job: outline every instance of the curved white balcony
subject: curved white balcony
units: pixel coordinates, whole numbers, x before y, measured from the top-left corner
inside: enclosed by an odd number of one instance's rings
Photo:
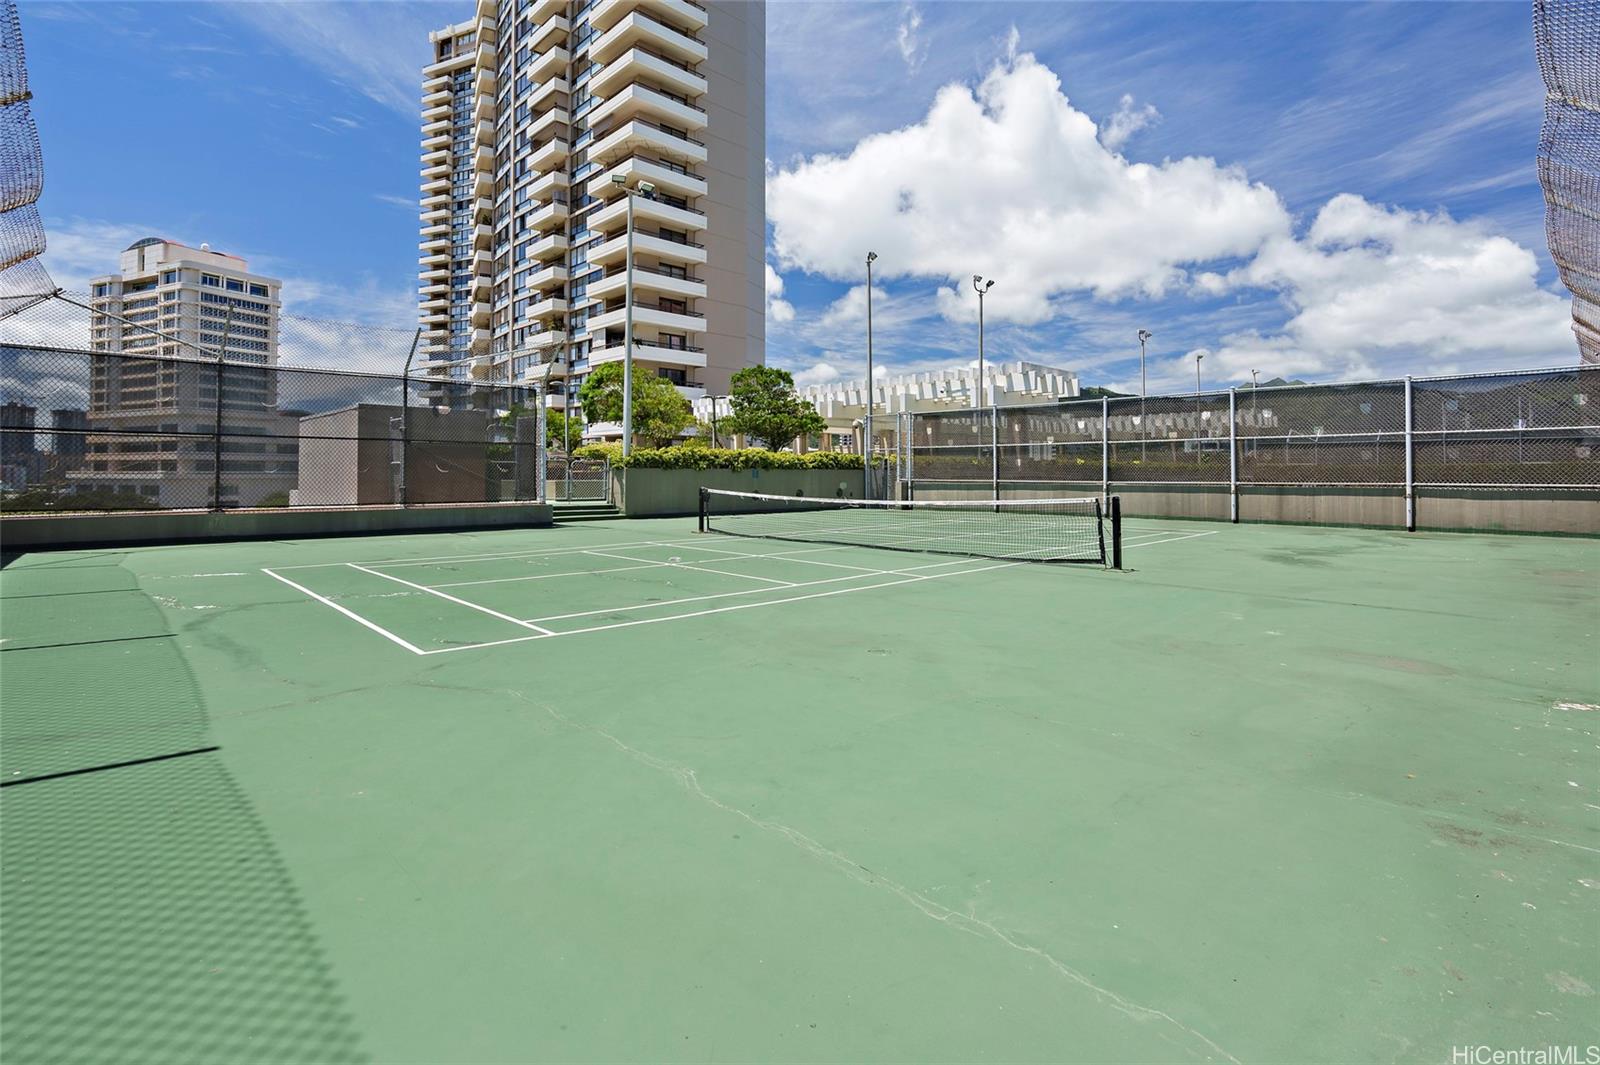
[[[648,181],[664,192],[688,198],[704,196],[709,189],[706,180],[698,175],[680,172],[656,161],[637,156],[630,156],[588,181],[586,188],[589,195],[599,197],[610,195],[614,184],[613,175],[622,175],[629,185],[636,185],[641,181]]]
[[[633,275],[633,288],[636,293],[652,293],[676,298],[693,299],[703,298],[708,294],[705,281],[694,278],[682,278],[636,266]],[[588,283],[586,295],[591,298],[607,300],[621,298],[627,291],[627,271],[620,265],[605,277]]]
[[[603,120],[621,121],[637,117],[687,130],[703,130],[707,124],[707,115],[703,108],[674,98],[670,95],[640,83],[634,83],[619,90],[589,112],[589,121],[596,126]]]
[[[590,44],[590,54],[597,61],[605,63],[630,47],[641,45],[683,62],[694,63],[704,62],[709,54],[706,45],[700,40],[636,9],[626,14],[613,26]]]
[[[703,264],[708,260],[704,247],[693,243],[676,241],[651,234],[636,231],[634,235],[635,255],[647,254],[678,263],[689,264]],[[591,247],[588,261],[597,265],[608,265],[622,262],[626,257],[626,234],[624,233]]]
[[[633,309],[633,323],[636,331],[641,328],[666,329],[675,332],[704,332],[706,328],[704,317],[698,314],[670,311],[653,306],[636,304]],[[626,307],[619,308],[590,316],[587,324],[590,332],[599,332],[613,328],[624,328],[626,319]]]
[[[532,61],[519,72],[528,76],[534,81],[541,82],[556,75],[565,73],[571,60],[571,54],[566,47],[555,46],[537,54]]]
[[[683,367],[704,368],[707,364],[707,357],[703,350],[692,348],[673,348],[636,337],[633,349],[633,358],[636,364],[650,364]],[[613,345],[590,349],[588,360],[591,367],[605,363],[621,361],[625,358],[626,345],[620,339]]]
[[[669,228],[694,231],[706,228],[707,219],[704,213],[694,209],[676,207],[644,196],[634,196],[635,230],[653,228],[653,224],[665,225]],[[616,201],[593,211],[586,219],[591,230],[609,230],[626,225],[627,209],[627,197],[620,197]]]
[[[708,91],[708,83],[706,78],[683,63],[640,46],[634,46],[612,59],[590,78],[589,87],[596,95],[607,96],[644,75],[692,99],[705,95]]]
[[[641,119],[633,119],[600,137],[590,149],[590,157],[602,163],[608,163],[642,149],[688,165],[705,163],[709,155],[704,144],[692,138],[663,128]]]

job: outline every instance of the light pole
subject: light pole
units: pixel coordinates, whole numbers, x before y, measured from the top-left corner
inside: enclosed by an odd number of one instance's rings
[[[872,489],[872,471],[873,449],[872,422],[874,403],[872,315],[872,265],[877,257],[876,253],[869,251],[865,259],[867,284],[866,291],[866,314],[867,336],[866,359],[866,410],[864,420],[863,455],[864,471],[864,493],[866,498],[875,498]]]
[[[1147,391],[1146,382],[1146,342],[1153,337],[1153,333],[1141,327],[1136,334],[1140,345],[1141,397],[1140,417],[1141,433],[1141,463],[1145,458],[1145,450],[1147,435],[1146,396]]]
[[[974,403],[975,408],[982,405],[982,395],[984,384],[984,297],[987,291],[996,283],[992,278],[985,283],[981,275],[973,275],[973,286],[978,295],[979,300],[980,324],[978,372],[977,383],[977,396]]]
[[[1204,352],[1197,352],[1195,356],[1196,368],[1196,424],[1195,433],[1197,460],[1197,465],[1203,461],[1203,448],[1201,442],[1201,373],[1200,366],[1204,356]]]
[[[710,444],[714,449],[720,446],[719,436],[717,428],[717,410],[719,401],[730,397],[722,396],[708,396],[710,403],[710,423],[712,439]]]
[[[625,336],[623,399],[623,426],[622,453],[625,458],[631,454],[632,442],[633,313],[634,225],[634,190],[628,186],[625,175],[616,172],[612,177],[613,184],[621,188],[626,196]],[[648,196],[654,192],[654,185],[648,182],[640,182],[638,191]]]
[[[1252,418],[1256,418],[1258,406],[1257,400],[1259,384],[1258,381],[1258,371],[1254,369],[1251,370],[1252,380]]]

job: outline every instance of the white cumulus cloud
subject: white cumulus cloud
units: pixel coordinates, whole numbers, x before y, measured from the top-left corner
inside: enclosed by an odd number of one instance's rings
[[[1566,363],[1575,357],[1565,299],[1540,287],[1534,252],[1477,221],[1377,204],[1348,193],[1331,198],[1308,222],[1291,217],[1274,189],[1210,158],[1193,156],[1132,163],[1116,151],[1159,114],[1126,96],[1101,125],[1069,103],[1057,76],[1029,54],[1009,50],[976,87],[955,83],[940,89],[924,119],[903,128],[866,137],[847,153],[815,155],[769,172],[767,194],[776,264],[840,281],[857,283],[865,250],[878,251],[878,277],[931,282],[922,305],[949,323],[976,322],[973,273],[997,279],[983,305],[991,328],[1027,329],[1067,317],[1091,323],[1099,305],[1107,316],[1120,313],[1108,301],[1182,301],[1192,335],[1163,337],[1179,355],[1151,353],[1151,387],[1194,388],[1194,350],[1207,345],[1202,375],[1210,385],[1249,381],[1249,372],[1322,379]],[[858,285],[822,313],[820,325],[853,330],[865,292]],[[1231,328],[1221,311],[1196,315],[1192,300],[1239,299]]]
[[[1208,284],[1223,287],[1258,287],[1278,290],[1293,312],[1280,331],[1266,335],[1251,333],[1229,336],[1214,356],[1217,370],[1238,379],[1253,365],[1269,364],[1275,374],[1290,372],[1327,378],[1482,369],[1569,361],[1574,354],[1566,300],[1537,286],[1537,262],[1532,252],[1509,239],[1443,213],[1415,212],[1371,203],[1356,195],[1336,195],[1320,210],[1303,238],[1273,238],[1249,263]]]
[[[781,298],[784,290],[784,283],[782,278],[770,264],[765,265],[765,275],[766,314],[776,322],[782,323],[791,321],[795,315],[794,306]]]
[[[862,248],[876,249],[885,276],[918,276],[949,279],[943,310],[952,318],[976,314],[976,299],[963,280],[975,272],[999,278],[985,309],[996,318],[1031,324],[1050,318],[1052,296],[1084,288],[1104,297],[1162,293],[1185,277],[1186,264],[1246,256],[1271,235],[1288,233],[1289,219],[1273,191],[1210,159],[1190,157],[1156,164],[1130,164],[1103,146],[1094,121],[1070,105],[1055,74],[1026,53],[995,67],[976,90],[957,84],[944,87],[923,122],[862,140],[848,155],[820,155],[773,174],[768,183],[768,209],[779,266],[792,266],[837,279],[854,279]]]
[[[1160,114],[1153,104],[1136,105],[1132,94],[1124,94],[1120,99],[1118,109],[1102,123],[1100,137],[1103,144],[1112,151],[1119,151],[1134,134],[1159,120]]]

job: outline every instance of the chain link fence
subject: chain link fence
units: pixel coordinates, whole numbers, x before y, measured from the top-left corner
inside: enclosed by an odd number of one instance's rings
[[[577,502],[609,502],[611,494],[610,465],[606,459],[571,458],[561,454],[552,453],[547,460],[546,490],[550,501]]]
[[[1181,395],[1062,401],[1048,405],[968,409],[901,415],[893,421],[901,492],[983,493],[995,496],[1109,492],[1114,485],[1210,485],[1237,492],[1256,487],[1341,488],[1413,488],[1563,490],[1600,488],[1600,367],[1573,368],[1326,385],[1295,385]]]
[[[1573,327],[1584,361],[1600,364],[1600,0],[1533,0],[1533,26],[1536,57],[1547,90],[1537,158],[1538,172],[1546,203],[1546,232],[1549,250],[1564,283],[1573,294]]]
[[[36,204],[43,187],[44,172],[41,146],[31,107],[32,100],[18,10],[14,0],[0,0],[0,316],[25,308],[45,298],[56,287],[38,258],[45,249],[46,237]]]
[[[533,501],[543,498],[544,461],[542,404],[534,390],[502,383],[453,379],[425,360],[401,374],[167,355],[152,357],[17,342],[17,323],[47,303],[0,323],[0,510],[9,512],[392,506]],[[404,366],[414,334],[322,322],[320,353],[345,361]]]

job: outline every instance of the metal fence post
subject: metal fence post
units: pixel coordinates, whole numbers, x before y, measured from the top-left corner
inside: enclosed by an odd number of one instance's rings
[[[419,327],[414,333],[407,359],[404,365],[401,378],[401,406],[399,420],[400,432],[398,474],[396,484],[396,503],[402,507],[407,506],[407,479],[409,423],[409,372],[419,344],[422,331]]]
[[[546,447],[547,427],[547,414],[544,395],[541,389],[535,391],[537,406],[534,447],[536,459],[535,497],[538,502],[545,502],[547,495],[547,451]]]
[[[1228,400],[1229,426],[1229,467],[1230,489],[1230,521],[1237,524],[1239,520],[1238,448],[1237,443],[1236,396],[1236,388],[1230,388]]]
[[[991,421],[991,499],[995,500],[999,499],[998,411],[997,405],[990,405]]]
[[[1102,401],[1101,435],[1102,451],[1102,498],[1109,500],[1110,496],[1109,489],[1109,407],[1108,398],[1103,396]]]
[[[225,312],[221,343],[218,348],[215,368],[216,380],[216,391],[213,461],[214,468],[212,509],[219,512],[223,509],[222,494],[224,364],[233,308],[230,302]]]
[[[911,412],[906,412],[907,425],[905,451],[906,449],[906,459],[903,476],[906,486],[906,498],[910,498],[913,491],[914,471],[915,419]]]
[[[1413,420],[1414,413],[1412,376],[1407,375],[1404,384],[1404,481],[1405,526],[1407,531],[1415,531],[1414,441]]]

